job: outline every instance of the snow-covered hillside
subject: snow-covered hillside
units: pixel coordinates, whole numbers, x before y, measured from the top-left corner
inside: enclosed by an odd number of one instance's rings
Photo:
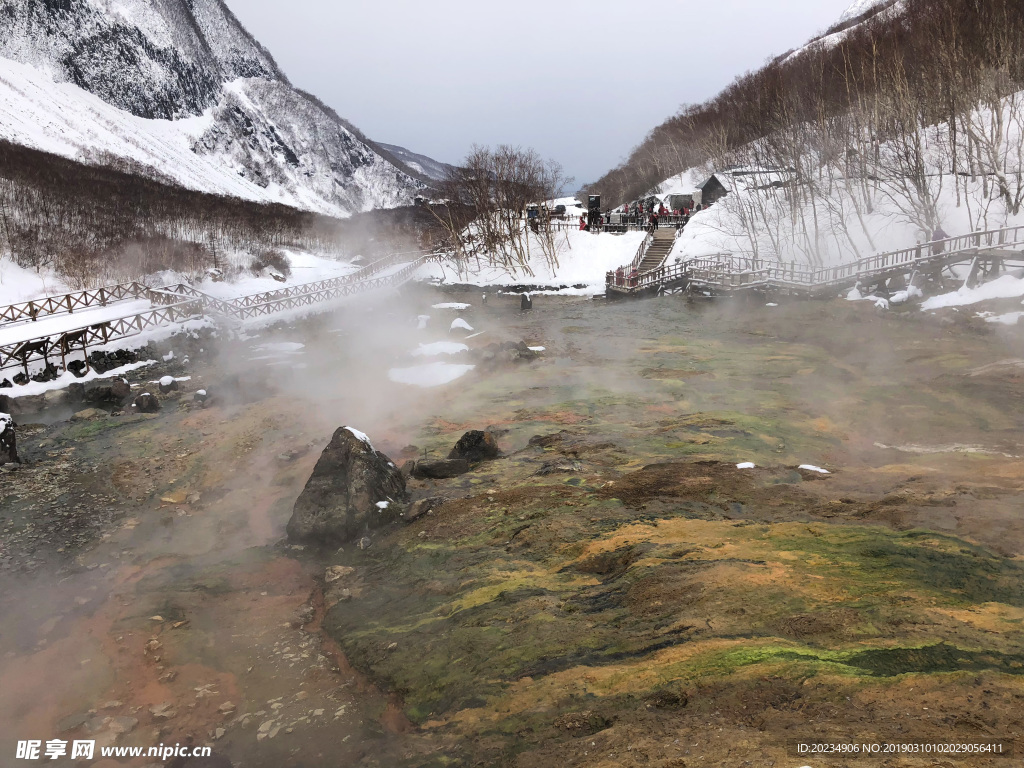
[[[449,171],[453,168],[450,164],[438,161],[424,155],[413,152],[400,146],[380,143],[379,146],[391,154],[410,168],[428,178],[437,181],[442,181],[446,179]]]
[[[809,51],[819,48],[830,49],[838,45],[849,35],[851,30],[873,18],[893,19],[904,12],[904,0],[854,0],[832,28],[835,31],[816,37],[803,46],[779,57],[783,61],[790,61]]]
[[[332,111],[290,85],[267,51],[248,35],[221,0],[83,0],[40,3],[33,0],[0,0],[4,31],[0,38],[0,138],[97,165],[126,160],[133,170],[197,190],[289,205],[337,216],[410,202],[419,185],[402,167],[384,158]]]
[[[532,286],[542,293],[552,292],[567,295],[594,296],[605,292],[606,273],[632,260],[646,235],[640,231],[620,235],[600,234],[575,230],[555,234],[555,248],[557,252],[557,265],[547,263],[542,255],[542,249],[535,236],[530,235],[531,247],[530,274],[522,273],[510,274],[507,270],[481,262],[479,266],[470,260],[462,272],[452,263],[428,262],[417,272],[417,279],[447,284],[463,284],[492,287]]]
[[[746,146],[715,161],[716,177],[730,192],[712,207],[694,215],[677,241],[672,256],[682,260],[721,253],[754,256],[765,260],[816,266],[835,265],[878,253],[907,248],[933,239],[935,227],[953,237],[977,231],[1024,225],[1024,177],[1018,171],[1024,164],[1024,91],[1005,97],[991,108],[979,106],[958,120],[956,132],[944,124],[927,126],[913,140],[877,142],[869,162],[856,167],[843,155],[825,160],[812,139],[802,148],[801,169],[778,170],[784,163],[758,164],[768,140]],[[666,181],[656,189],[665,190],[708,177],[711,168],[694,168]],[[913,157],[916,176],[902,161],[909,157],[908,145],[920,148]],[[974,176],[956,172],[962,168],[971,168]]]

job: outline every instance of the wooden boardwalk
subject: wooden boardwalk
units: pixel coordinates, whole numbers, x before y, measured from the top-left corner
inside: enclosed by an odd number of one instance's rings
[[[0,308],[0,327],[24,324],[27,332],[19,342],[0,346],[0,375],[8,369],[20,369],[28,377],[30,365],[41,362],[46,365],[59,359],[61,368],[66,372],[69,354],[81,352],[88,366],[88,349],[135,336],[147,330],[205,318],[234,321],[245,321],[388,287],[397,287],[407,282],[424,263],[439,256],[432,254],[411,255],[399,254],[372,263],[349,275],[231,299],[218,299],[185,284],[151,288],[140,283],[134,283],[51,297]],[[111,307],[121,300],[147,298],[153,307],[143,312],[134,311],[119,317],[50,334],[31,335],[32,322],[44,316],[66,313],[97,306]],[[17,387],[0,392],[17,396]]]
[[[606,274],[606,288],[608,297],[646,296],[685,290],[711,295],[727,294],[744,291],[757,291],[811,295],[833,295],[836,291],[858,285],[873,286],[893,277],[915,273],[932,276],[955,264],[972,263],[972,277],[984,261],[994,266],[1007,259],[1018,259],[1024,256],[1024,227],[1012,227],[978,232],[919,245],[906,249],[878,254],[832,267],[815,268],[729,254],[702,257],[671,265],[662,264],[647,270],[638,269],[639,263]]]

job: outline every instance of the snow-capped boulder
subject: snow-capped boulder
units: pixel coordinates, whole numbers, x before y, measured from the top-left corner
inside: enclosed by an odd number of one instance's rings
[[[322,454],[295,505],[286,529],[289,539],[296,542],[336,545],[359,540],[367,532],[384,526],[400,519],[406,494],[405,480],[398,468],[382,453],[375,450],[366,435],[347,426],[337,430]]]
[[[160,402],[155,396],[150,393],[141,393],[135,400],[132,407],[135,412],[149,414],[158,413],[161,408]]]

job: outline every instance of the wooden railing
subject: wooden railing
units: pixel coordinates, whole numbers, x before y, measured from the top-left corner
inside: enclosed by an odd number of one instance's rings
[[[37,299],[30,301],[0,307],[0,323],[6,323],[27,320],[34,321],[43,317],[60,314],[70,314],[77,310],[98,306],[107,306],[108,303],[129,298],[144,298],[149,289],[141,283],[133,282]]]
[[[192,299],[124,317],[10,345],[0,346],[0,370],[17,366],[24,368],[36,360],[48,360],[50,356],[59,352],[65,355],[72,350],[80,348],[86,355],[89,346],[100,345],[134,336],[148,329],[203,317],[203,301]]]
[[[831,267],[812,268],[800,265],[731,254],[720,254],[692,259],[684,263],[688,280],[692,285],[724,290],[734,290],[761,287],[773,287],[807,291],[827,290],[859,281],[880,280],[892,274],[937,267],[994,251],[1024,247],[1024,226],[977,232],[916,245],[910,248],[878,254]],[[610,287],[621,290],[623,281],[618,272],[608,272],[605,280]],[[627,278],[639,262],[635,261],[625,274]],[[624,288],[629,292],[635,287],[627,284]],[[635,290],[643,290],[638,279]]]
[[[224,316],[242,320],[270,315],[276,312],[314,304],[386,286],[395,285],[405,281],[423,264],[430,260],[444,257],[437,254],[420,254],[409,262],[407,254],[397,254],[373,263],[349,275],[226,300],[213,297],[199,291],[191,286],[179,284],[152,291],[155,302],[172,303],[183,296],[194,297],[204,302],[205,310]],[[406,267],[391,275],[373,277],[383,271],[400,263],[407,263]]]
[[[17,366],[27,370],[29,363],[46,359],[60,351],[63,363],[66,354],[73,349],[87,353],[88,347],[134,336],[146,329],[197,318],[211,313],[242,320],[272,315],[278,312],[311,305],[380,288],[405,284],[426,261],[445,258],[444,254],[419,254],[410,259],[408,254],[396,254],[375,262],[349,275],[334,279],[298,285],[283,289],[227,300],[210,296],[185,283],[152,289],[137,283],[120,287],[134,290],[123,293],[123,297],[148,298],[156,307],[151,310],[112,320],[22,342],[0,347],[0,370]],[[402,268],[384,276],[379,273],[403,263]],[[105,295],[112,301],[115,294],[109,292]],[[89,305],[72,303],[74,307]]]
[[[247,302],[236,307],[231,316],[244,320],[271,315],[284,311],[312,305],[385,287],[397,286],[407,281],[423,263],[427,261],[428,257],[420,257],[400,270],[389,275],[368,278],[352,282],[338,282],[310,291],[273,297],[263,302]]]

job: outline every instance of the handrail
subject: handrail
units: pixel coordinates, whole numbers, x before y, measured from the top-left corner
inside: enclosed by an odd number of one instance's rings
[[[73,314],[76,309],[83,309],[93,306],[106,306],[108,302],[121,300],[127,298],[141,298],[149,289],[143,284],[134,281],[129,283],[120,284],[41,298],[0,307],[0,323],[8,323],[26,320],[34,321],[42,317],[60,314]]]
[[[824,290],[859,280],[877,279],[891,273],[906,272],[1000,249],[1024,247],[1024,225],[972,233],[919,244],[910,248],[877,254],[835,266],[811,268],[752,257],[723,254],[694,258],[684,262],[688,281],[694,285],[731,290],[758,287],[773,287],[811,291]],[[647,281],[633,280],[625,284],[618,272],[608,272],[605,279],[609,287],[630,292],[642,289]]]
[[[197,299],[190,299],[132,315],[53,334],[15,344],[0,346],[0,370],[16,366],[27,367],[28,363],[40,359],[46,360],[53,351],[60,348],[62,339],[74,338],[76,345],[81,343],[83,352],[89,344],[104,344],[136,335],[147,329],[203,316],[203,302]]]

